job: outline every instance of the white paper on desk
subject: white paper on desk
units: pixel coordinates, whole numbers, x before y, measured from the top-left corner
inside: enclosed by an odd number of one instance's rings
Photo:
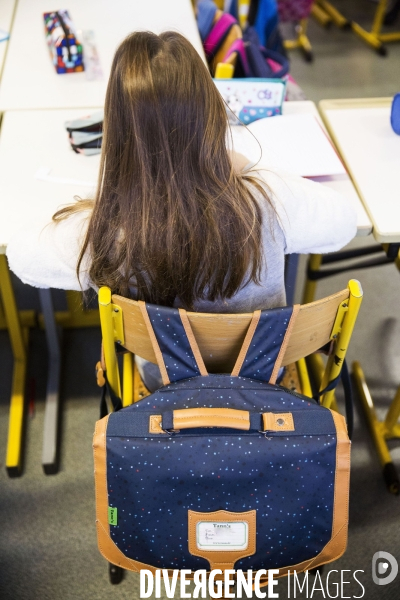
[[[241,126],[231,127],[232,134],[233,148],[261,167],[286,171],[306,177],[342,174],[346,173],[345,169],[331,143],[313,115],[283,115],[259,120],[252,123],[247,127]]]

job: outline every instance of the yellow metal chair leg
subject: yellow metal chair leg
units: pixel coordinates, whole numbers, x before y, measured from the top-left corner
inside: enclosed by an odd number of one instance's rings
[[[312,61],[313,57],[312,52],[312,48],[309,40],[306,34],[308,19],[301,19],[296,27],[297,38],[292,40],[285,40],[284,43],[285,48],[289,50],[299,48],[303,51],[305,59],[308,61]]]
[[[133,363],[133,357],[131,353],[125,353],[123,356],[123,376],[122,397],[122,401],[123,407],[129,406],[133,401],[134,378]]]
[[[361,367],[358,362],[354,362],[352,366],[353,370],[353,375],[357,388],[361,403],[380,462],[383,470],[383,474],[387,488],[392,493],[397,495],[400,491],[400,481],[395,467],[392,461],[389,449],[386,440],[392,437],[400,437],[400,433],[397,421],[400,411],[400,389],[397,390],[396,396],[390,408],[385,421],[379,421],[375,409],[374,404]],[[392,429],[387,429],[388,424]]]
[[[316,289],[317,281],[311,280],[307,276],[304,289],[302,303],[303,304],[309,303],[314,301]],[[310,254],[308,262],[308,269],[312,271],[318,271],[322,263],[322,255],[318,254]]]
[[[310,15],[322,26],[325,27],[331,26],[329,25],[333,22],[330,16],[321,8],[317,2],[315,2],[312,7]]]
[[[306,362],[310,373],[313,379],[317,384],[320,388],[325,368],[325,363],[323,357],[321,353],[315,353],[307,357]],[[330,408],[338,413],[338,407],[335,392],[333,392],[330,402]]]
[[[144,384],[139,373],[136,363],[134,361],[133,374],[133,401],[136,402],[150,395],[150,393]]]
[[[331,3],[326,0],[317,0],[313,6],[311,14],[316,18],[318,22],[324,26],[326,26],[332,22],[339,28],[346,28],[350,26],[349,20],[342,15]]]
[[[108,382],[110,386],[116,395],[121,399],[121,387],[117,357],[114,349],[115,339],[114,334],[113,311],[113,307],[111,299],[111,293],[110,288],[102,287],[99,292],[99,310],[102,316],[101,321],[101,328],[102,334],[104,355]]]
[[[346,327],[342,329],[337,339],[335,346],[335,352],[328,357],[327,367],[325,371],[324,376],[321,383],[320,390],[324,389],[330,381],[334,380],[340,373],[354,327],[361,304],[363,295],[359,282],[354,280],[349,281],[349,290],[350,294],[347,303],[348,305],[346,319]],[[332,404],[334,397],[334,389],[325,393],[321,399],[321,403],[328,408],[332,408]]]
[[[384,421],[385,435],[387,439],[396,438],[400,438],[400,426],[398,425],[398,421],[400,414],[400,387],[399,387],[394,398],[391,403],[386,417]]]
[[[364,41],[376,50],[379,54],[386,55],[386,50],[380,38],[380,34],[386,9],[387,0],[381,0],[377,6],[372,28],[370,32],[366,30],[357,23],[353,22],[352,27],[353,31]]]
[[[22,467],[23,429],[25,413],[25,384],[27,360],[28,327],[22,327],[16,303],[7,262],[5,255],[0,255],[0,290],[4,313],[4,317],[8,328],[14,361],[9,419],[6,461],[6,468],[9,476],[20,476]]]
[[[19,312],[19,322],[22,327],[34,327],[37,323],[36,318],[36,314],[34,310],[24,310]],[[0,330],[8,329],[8,326],[4,310],[1,301],[0,303]],[[7,261],[5,267],[8,271]],[[3,266],[0,268],[4,268],[4,264]]]
[[[373,22],[371,31],[367,31],[357,23],[352,23],[352,29],[360,38],[372,47],[381,55],[386,55],[386,48],[384,45],[385,42],[393,42],[400,41],[400,32],[382,33],[382,28],[388,4],[388,0],[380,0],[377,6]]]
[[[310,380],[306,362],[307,361],[303,358],[296,362],[298,376],[300,381],[301,393],[311,398],[312,396],[312,392]]]
[[[82,304],[82,295],[80,292],[68,291],[66,293],[68,310],[70,316],[63,324],[64,327],[90,327],[99,326],[100,322],[99,317],[99,313],[97,309],[85,309]]]
[[[98,309],[85,309],[82,302],[82,296],[81,292],[73,291],[66,291],[67,305],[67,311],[57,311],[54,313],[54,317],[57,324],[64,328],[98,327],[100,323],[99,313]],[[44,320],[41,314],[39,318],[39,323],[41,327],[44,327]]]

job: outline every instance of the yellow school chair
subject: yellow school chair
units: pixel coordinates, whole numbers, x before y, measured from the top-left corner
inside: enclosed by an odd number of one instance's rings
[[[306,396],[312,397],[311,387],[304,358],[331,342],[332,348],[319,384],[319,390],[324,390],[328,384],[339,376],[363,296],[362,290],[358,281],[350,280],[347,288],[321,300],[301,306],[281,365],[287,367],[286,381]],[[97,366],[99,384],[104,383],[103,372],[106,372],[109,385],[116,396],[122,399],[123,407],[140,398],[141,391],[135,390],[139,378],[132,366],[134,353],[156,365],[153,346],[149,337],[138,302],[112,294],[110,288],[102,287],[99,292],[99,305],[104,357],[102,364]],[[252,318],[252,313],[240,314],[217,314],[188,312],[187,315],[206,367],[209,373],[230,373],[233,368]],[[329,390],[322,395],[320,403],[331,409],[334,390]],[[117,347],[126,351],[123,355],[123,375],[120,379]]]
[[[396,495],[400,494],[400,479],[396,469],[392,461],[390,451],[387,442],[388,440],[400,438],[400,426],[398,422],[400,415],[400,385],[397,389],[395,396],[391,402],[384,420],[379,420],[376,413],[372,397],[365,379],[364,374],[359,362],[355,361],[352,366],[353,375],[360,398],[363,410],[367,420],[373,442],[375,446],[381,466],[385,483],[389,492]],[[397,252],[394,261],[398,270],[400,270],[400,252],[397,247]],[[387,245],[386,252],[391,245]]]
[[[394,399],[392,400],[384,420],[379,420],[376,413],[372,397],[365,379],[363,371],[359,362],[355,361],[352,365],[353,375],[362,406],[378,456],[381,465],[386,486],[389,492],[396,495],[400,494],[400,483],[397,471],[393,463],[387,441],[400,438],[400,425],[397,423],[400,415],[400,385],[397,390]]]
[[[283,384],[312,398],[312,392],[304,357],[318,350],[330,342],[331,350],[318,388],[322,392],[339,376],[362,300],[363,293],[358,281],[350,280],[346,289],[323,299],[300,307],[281,364],[287,369]],[[102,338],[102,359],[97,365],[97,381],[100,386],[105,386],[105,373],[112,393],[122,399],[122,405],[127,406],[141,397],[144,389],[137,389],[139,377],[132,365],[135,353],[153,364],[157,363],[152,343],[138,302],[113,294],[107,286],[99,289],[99,307]],[[187,317],[208,373],[231,373],[254,314],[217,314],[188,312]],[[109,575],[111,583],[120,583],[124,570],[109,562]],[[321,394],[320,403],[331,409],[334,389]],[[123,350],[123,373],[120,379],[117,348]]]
[[[284,39],[284,45],[285,49],[291,50],[295,49],[299,49],[302,51],[304,58],[307,62],[311,62],[313,59],[312,47],[307,34],[308,18],[304,18],[299,21],[295,26],[296,36],[294,39]]]
[[[13,370],[9,417],[7,445],[5,466],[9,477],[15,477],[21,475],[24,426],[26,408],[25,395],[25,384],[27,365],[27,353],[29,333],[29,329],[36,325],[36,316],[34,310],[19,311],[17,307],[5,253],[0,255],[0,329],[8,329],[14,362]]]
[[[377,53],[383,56],[387,55],[387,50],[383,43],[388,42],[393,42],[400,41],[400,32],[381,33],[388,5],[388,0],[379,0],[375,13],[372,25],[372,29],[368,31],[355,22],[352,23],[352,30],[364,41],[377,51]]]
[[[356,22],[351,22],[338,11],[331,3],[326,0],[316,0],[312,14],[320,24],[326,26],[333,22],[339,27],[344,28],[351,27],[354,33],[374,49],[383,57],[387,54],[385,43],[397,42],[400,41],[400,31],[392,32],[382,33],[382,29],[385,22],[385,18],[389,4],[387,0],[379,0],[375,12],[371,29],[369,32]]]
[[[379,420],[377,416],[372,398],[360,362],[356,361],[352,365],[352,371],[361,403],[382,468],[384,479],[389,492],[398,495],[400,491],[400,479],[391,458],[387,440],[400,438],[400,426],[398,422],[400,415],[400,385],[390,405],[385,420]],[[302,303],[313,302],[315,295],[317,281],[322,278],[356,268],[367,268],[386,264],[394,262],[400,271],[400,252],[397,244],[382,244],[346,251],[324,256],[320,255],[310,255],[308,265]],[[320,377],[324,367],[322,357],[316,354],[308,357],[307,364],[314,377]],[[335,267],[335,263],[349,260],[353,260],[351,265]],[[367,258],[375,253],[375,258]]]
[[[351,22],[338,11],[331,3],[326,0],[315,0],[311,12],[311,14],[318,23],[323,26],[327,27],[333,22],[336,26],[340,28],[345,29],[351,28]]]

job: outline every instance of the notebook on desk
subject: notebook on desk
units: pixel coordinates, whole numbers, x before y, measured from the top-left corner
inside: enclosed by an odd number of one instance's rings
[[[287,171],[305,177],[318,177],[332,175],[346,174],[346,170],[328,137],[317,120],[313,115],[285,115],[256,121],[246,127],[236,126],[231,128],[233,148],[242,154],[259,167]]]

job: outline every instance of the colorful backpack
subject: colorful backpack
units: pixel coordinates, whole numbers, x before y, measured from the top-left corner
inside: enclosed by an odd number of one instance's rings
[[[185,311],[155,306],[139,302],[140,307],[165,385],[149,396],[130,406],[114,412],[97,422],[94,438],[97,534],[100,551],[109,562],[132,571],[167,569],[205,570],[245,570],[278,569],[280,576],[313,568],[337,558],[345,551],[347,541],[350,447],[344,417],[323,407],[313,400],[276,384],[281,362],[299,307],[285,307],[255,312],[233,370],[231,374],[208,374]],[[120,400],[113,395],[116,408],[121,406]],[[267,577],[262,576],[261,585],[267,585]]]
[[[256,30],[249,26],[244,33],[242,38],[236,38],[227,49],[221,61],[226,62],[233,53],[237,53],[238,58],[235,70],[235,77],[283,78],[289,72],[289,63],[287,59],[278,52],[262,47],[259,42]],[[238,23],[230,14],[224,13],[213,27],[205,39],[203,45],[207,60],[211,63],[227,37],[232,26]],[[270,61],[281,68],[277,70],[271,66]]]

